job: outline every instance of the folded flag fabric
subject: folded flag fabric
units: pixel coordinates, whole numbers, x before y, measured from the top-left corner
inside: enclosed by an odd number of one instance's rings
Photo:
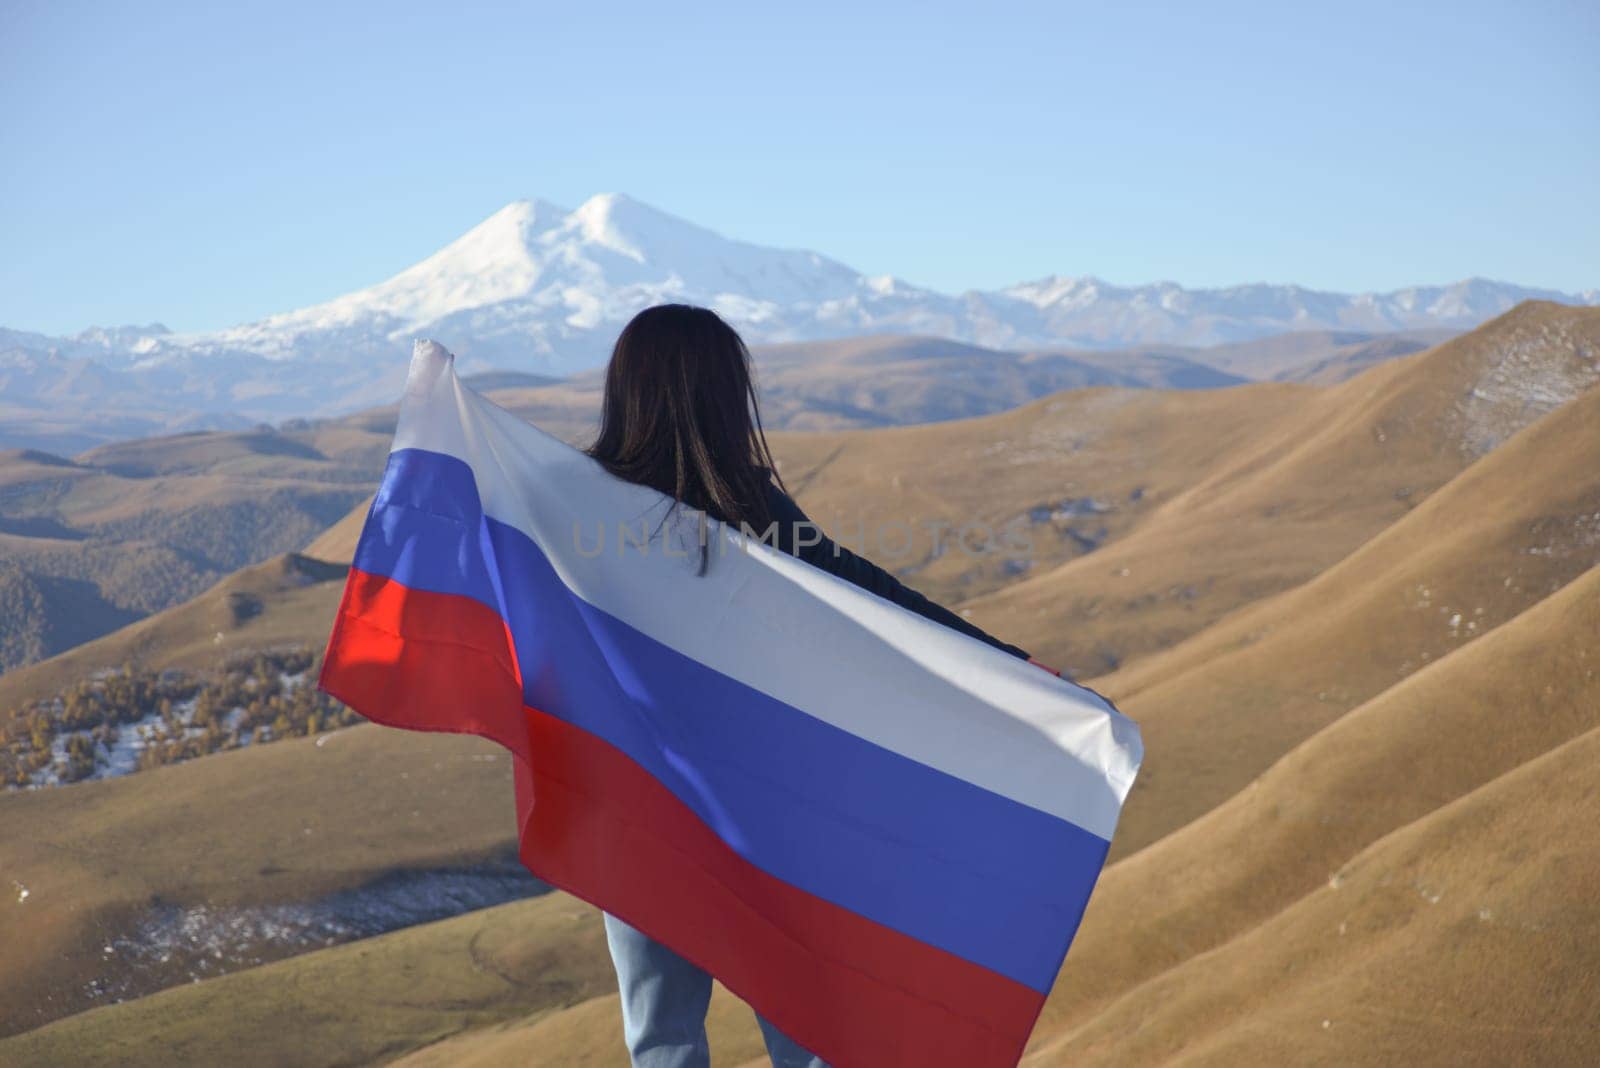
[[[614,478],[591,458],[506,412],[459,382],[451,355],[434,342],[417,342],[386,473],[364,526],[326,653],[320,686],[370,719],[402,728],[484,734],[513,752],[521,859],[535,875],[629,922],[703,967],[790,1036],[836,1066],[1016,1065],[1088,902],[1142,752],[1138,729],[1102,696],[873,595],[738,531],[709,523],[709,567],[700,572],[700,523],[657,491]]]

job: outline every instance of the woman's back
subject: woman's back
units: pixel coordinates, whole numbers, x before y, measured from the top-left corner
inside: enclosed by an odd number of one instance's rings
[[[620,334],[607,369],[600,433],[588,452],[619,478],[651,486],[688,506],[736,527],[742,526],[759,533],[775,527],[776,547],[908,609],[1026,660],[1026,652],[993,637],[898,581],[891,573],[832,541],[808,519],[784,488],[762,428],[748,350],[736,332],[709,309],[669,304],[648,308],[634,317]],[[700,563],[703,572],[710,562],[703,546]]]
[[[921,615],[1024,659],[1028,654],[993,637],[898,581],[893,575],[831,540],[810,520],[783,487],[761,425],[748,350],[736,333],[709,309],[662,304],[639,313],[621,332],[608,365],[600,432],[589,453],[616,477],[647,485],[712,518],[770,540],[776,548]],[[713,977],[653,938],[607,913],[606,931],[622,994],[624,1032],[634,1065],[655,1068],[705,1068],[710,1063],[704,1025]],[[823,1063],[757,1014],[774,1065],[784,1068],[827,1068]],[[702,539],[699,565],[702,573],[711,565],[707,542]]]

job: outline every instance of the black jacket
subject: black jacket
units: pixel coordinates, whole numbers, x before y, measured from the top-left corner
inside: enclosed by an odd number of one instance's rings
[[[1021,648],[1003,642],[902,583],[891,573],[834,542],[804,514],[796,502],[774,483],[768,482],[768,510],[777,524],[775,547],[927,618],[961,632],[1022,659],[1029,659],[1029,654]]]

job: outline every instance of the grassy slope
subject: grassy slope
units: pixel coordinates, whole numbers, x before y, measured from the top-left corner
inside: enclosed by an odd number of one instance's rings
[[[103,446],[71,462],[0,453],[0,667],[12,667],[53,654],[192,596],[233,569],[303,543],[360,498],[381,465],[395,417],[392,407],[298,429],[175,435]],[[1018,433],[1016,439],[971,446],[971,430],[917,436],[923,451],[894,458],[895,473],[929,491],[931,503],[894,491],[892,505],[859,512],[856,500],[834,500],[819,486],[827,512],[848,508],[847,518],[1003,522],[1067,496],[1104,495],[1094,481],[1075,478],[1077,471],[1134,471],[1153,463],[1157,480],[1203,468],[1164,446],[1186,439],[1204,456],[1217,458],[1264,419],[1280,416],[1290,393],[1249,392],[1216,406],[1161,397],[1132,406],[1153,416],[1139,434],[1105,422],[1102,403],[1044,407],[1060,417],[1031,426],[995,424]],[[991,410],[1075,381],[1054,365],[1085,354],[996,354],[917,339],[870,338],[809,347],[806,360],[769,360],[774,397],[817,408],[861,406],[873,416],[856,422],[951,416]],[[1145,589],[1145,570],[1065,609],[1091,624],[1072,629],[1082,639],[1070,649],[1045,637],[1042,652],[1081,674],[1098,673],[1146,649],[1133,635],[1154,622],[1160,646],[1239,602],[1284,586],[1273,560],[1256,560],[1260,580],[1236,581],[1213,596],[1215,573],[1200,583],[1175,580]],[[592,431],[598,376],[568,382],[493,390],[495,399],[569,440],[585,440]],[[929,561],[926,538],[909,558],[912,579],[941,599],[962,600],[1008,586],[1020,573],[997,556],[975,562],[954,551]],[[979,499],[990,507],[975,507],[944,492],[941,481],[1009,476],[1009,464],[1037,469],[1028,492]],[[1060,524],[1045,522],[1034,574],[1083,555],[1083,545]],[[1116,539],[1158,499],[1151,496],[1137,509],[1123,501],[1105,521],[1072,524],[1092,540]],[[1031,600],[1016,621],[1034,637],[1052,630],[1066,600],[1049,596]],[[830,461],[825,444],[801,438],[793,446],[794,468],[803,472]],[[1132,380],[1167,373],[1143,367],[1160,353],[1124,353]],[[849,445],[858,474],[871,482],[884,465],[860,463],[861,443]],[[1152,460],[1141,449],[1153,441],[1162,457]],[[796,392],[784,376],[799,376],[807,384]],[[904,444],[883,438],[890,454]]]
[[[563,894],[550,894],[325,950],[87,1012],[0,1042],[0,1062],[10,1065],[249,1065],[367,1064],[430,1044],[467,1029],[532,1018],[564,1006],[584,1003],[616,988],[597,911]],[[612,1042],[620,1049],[620,1028],[613,1027]]]
[[[8,893],[0,902],[0,1033],[9,1033],[87,1007],[94,1000],[82,990],[88,980],[109,970],[101,946],[130,930],[152,905],[254,905],[304,902],[368,883],[386,872],[467,865],[514,851],[516,843],[508,757],[495,746],[471,737],[417,734],[364,725],[312,739],[296,739],[233,751],[132,776],[41,791],[0,793],[0,866]],[[142,980],[145,989],[186,980],[186,974],[154,974]],[[29,890],[26,902],[17,902],[13,881]]]
[[[78,1065],[163,1066],[175,1063],[252,1065],[392,1063],[410,1068],[504,1065],[576,1066],[626,1064],[614,978],[598,911],[566,895],[554,893],[305,955],[76,1015],[10,1039],[0,1039],[0,1061],[13,1066]],[[715,988],[707,1027],[715,1037],[714,1065],[741,1064],[764,1051],[751,1011],[718,984]]]
[[[1600,311],[1530,301],[1474,331],[1433,349],[1380,365],[1338,386],[1323,390],[1272,431],[1252,436],[1249,448],[1163,505],[1132,537],[971,602],[974,622],[996,628],[1026,624],[1045,640],[1034,642],[1041,657],[1094,676],[1189,637],[1241,604],[1300,584],[1364,543],[1466,467],[1492,444],[1544,414],[1553,403],[1526,403],[1504,380],[1526,378],[1553,397],[1574,394],[1600,376]]]
[[[1456,335],[1457,330],[1437,329],[1382,335],[1363,341],[1337,347],[1325,353],[1308,357],[1304,361],[1261,377],[1279,381],[1295,381],[1330,385],[1346,380],[1375,364],[1435,346]]]
[[[1296,372],[1310,363],[1336,359],[1369,346],[1378,346],[1395,356],[1431,347],[1460,332],[1443,328],[1421,328],[1378,334],[1361,331],[1322,329],[1292,331],[1247,341],[1230,343],[1192,351],[1191,356],[1211,366],[1254,380],[1293,380]]]
[[[388,441],[377,433],[340,424],[292,432],[197,433],[107,445],[69,461],[36,453],[0,453],[0,659],[0,670],[12,669],[65,650],[194,596],[231,572],[300,545],[343,514],[367,492],[381,465]]]
[[[626,1068],[628,1060],[621,1034],[620,998],[614,993],[509,1025],[467,1031],[393,1061],[396,1068],[597,1068]],[[747,1065],[756,1068],[770,1068],[759,1031],[749,1007],[715,983],[707,1020],[713,1068]]]
[[[1301,740],[1411,672],[1513,616],[1600,560],[1600,390],[1590,391],[1524,430],[1351,555],[1296,589],[1242,610],[1182,645],[1094,683],[1141,723],[1149,755],[1119,831],[1118,850],[1124,856],[1203,813],[1233,794]]]
[[[1319,886],[1362,848],[1600,724],[1600,651],[1592,637],[1600,631],[1600,566],[1507,623],[1385,690],[1289,752],[1260,778],[1200,819],[1106,870],[1046,1012],[1040,1035],[1053,1034],[1085,1020],[1107,1000],[1253,927]]]
[[[1593,829],[1600,814],[1600,730],[1592,730],[1375,842],[1337,870],[1319,887],[1268,921],[1217,949],[1194,957],[1123,996],[1034,1058],[1038,1064],[1591,1064],[1600,1059],[1600,1032],[1594,1011],[1600,997],[1600,845]]]
[[[849,541],[935,598],[952,603],[1017,582],[1019,574],[1008,567],[1003,532],[1015,522],[1031,544],[1032,574],[1084,556],[1087,549],[1067,529],[1111,545],[1263,433],[1290,424],[1298,407],[1318,392],[1314,387],[1268,384],[1198,392],[1099,387],[1060,394],[1000,415],[936,425],[833,434],[775,436],[782,474],[810,516],[837,538]],[[1036,620],[1019,614],[989,621],[991,630],[1026,647],[1044,637]],[[1068,521],[1028,521],[1034,509],[1055,510],[1063,501],[1092,498],[1105,510]],[[990,542],[990,552],[961,550],[947,533],[944,553],[934,556],[929,523],[955,528],[975,523],[967,541],[975,550]],[[895,525],[908,524],[919,535],[911,552],[895,555],[904,536]]]

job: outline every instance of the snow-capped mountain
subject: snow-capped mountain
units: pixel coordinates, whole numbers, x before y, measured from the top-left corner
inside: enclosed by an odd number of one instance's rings
[[[322,359],[384,351],[423,332],[451,340],[459,355],[510,368],[564,373],[601,363],[623,321],[648,304],[677,299],[714,305],[761,339],[819,337],[818,320],[840,316],[829,309],[875,293],[857,272],[815,253],[769,249],[728,239],[618,194],[595,196],[572,212],[535,199],[510,204],[431,257],[376,286],[325,303],[212,334],[169,339],[153,356],[175,347],[206,351],[244,351],[276,359],[312,356]],[[853,318],[845,315],[837,332],[850,332]]]
[[[561,374],[601,365],[620,326],[641,307],[667,300],[713,306],[755,343],[812,340],[870,333],[935,335],[996,348],[1109,348],[1155,344],[1206,346],[1290,331],[1331,328],[1375,332],[1420,327],[1469,328],[1528,298],[1600,304],[1600,290],[1567,295],[1474,278],[1445,286],[1351,295],[1273,284],[1190,290],[1169,282],[1122,288],[1091,277],[1053,277],[1000,290],[947,295],[888,276],[869,277],[815,252],[774,249],[732,240],[623,195],[603,193],[570,211],[540,200],[514,201],[427,259],[375,286],[317,305],[217,332],[181,334],[156,326],[91,330],[60,340],[0,329],[0,348],[95,358],[113,369],[157,376],[163,388],[212,404],[263,415],[321,413],[390,400],[399,388],[413,337],[440,337],[460,354],[467,369],[490,367]]]
[[[1467,330],[1527,299],[1540,299],[1572,304],[1600,304],[1600,289],[1571,294],[1476,278],[1440,286],[1416,286],[1384,293],[1343,294],[1289,285],[1252,284],[1221,288],[1190,290],[1170,281],[1123,288],[1092,277],[1071,278],[1058,276],[1005,288],[999,295],[1023,303],[1039,316],[1011,345],[1036,345],[1040,337],[1067,339],[1067,343],[1090,348],[1122,347],[1137,344],[1168,343],[1202,347],[1246,341],[1284,332],[1329,329],[1377,333],[1433,327]]]

